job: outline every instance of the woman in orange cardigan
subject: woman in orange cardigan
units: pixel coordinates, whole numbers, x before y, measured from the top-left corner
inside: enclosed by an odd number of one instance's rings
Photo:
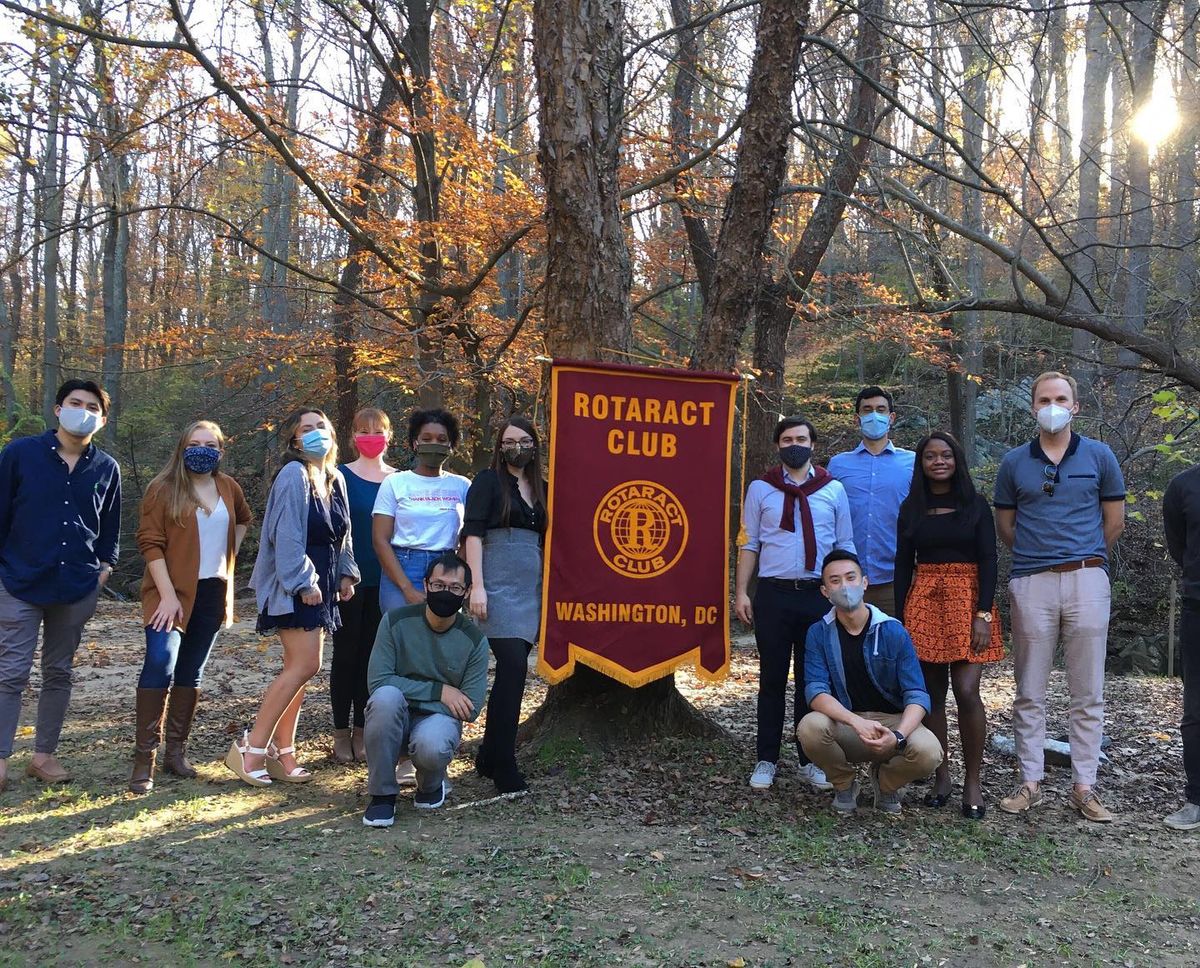
[[[196,709],[203,670],[219,629],[231,623],[235,558],[252,516],[239,483],[217,469],[226,442],[218,424],[202,419],[186,428],[164,470],[151,482],[144,495],[136,541],[147,564],[141,587],[147,650],[137,690],[135,755],[129,790],[140,794],[153,788],[155,752],[163,736],[164,712],[166,717],[163,769],[178,776],[193,777],[197,774],[186,759],[186,744]]]

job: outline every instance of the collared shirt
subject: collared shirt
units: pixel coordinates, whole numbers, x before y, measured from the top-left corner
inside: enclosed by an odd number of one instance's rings
[[[795,532],[787,531],[780,527],[786,495],[766,481],[756,479],[748,487],[743,507],[741,548],[758,554],[758,576],[791,579],[819,579],[822,560],[829,551],[838,548],[854,552],[855,547],[846,492],[838,481],[832,480],[808,497],[816,543],[816,569],[805,569],[805,542],[798,499],[794,514]],[[801,483],[789,475],[785,467],[785,481],[797,485]],[[810,469],[809,478],[816,473]]]
[[[1106,444],[1073,432],[1066,452],[1056,468],[1045,454],[1038,437],[1009,451],[1002,460],[996,479],[994,507],[998,510],[1016,510],[1012,576],[1019,577],[1034,574],[1060,564],[1096,557],[1107,560],[1101,502],[1125,500],[1126,495],[1122,472],[1113,452]],[[1053,495],[1043,487],[1053,481]]]
[[[916,452],[897,448],[889,441],[880,455],[873,455],[862,442],[853,450],[835,455],[828,463],[828,471],[844,485],[848,497],[855,545],[870,584],[886,584],[894,580],[898,510],[910,489]]]
[[[54,430],[41,435],[13,440],[0,453],[0,580],[10,595],[36,606],[76,602],[96,589],[101,562],[116,565],[121,515],[120,468],[112,457],[90,443],[71,471],[58,453],[59,441]]]

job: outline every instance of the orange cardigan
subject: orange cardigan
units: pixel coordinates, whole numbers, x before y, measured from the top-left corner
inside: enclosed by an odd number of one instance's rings
[[[200,555],[199,532],[193,511],[181,525],[173,521],[167,513],[167,502],[163,486],[151,486],[143,497],[136,539],[138,549],[147,563],[141,586],[144,623],[148,625],[162,598],[149,571],[148,562],[163,559],[183,612],[182,622],[175,627],[185,631],[194,603],[199,579]],[[252,514],[239,484],[228,475],[217,471],[215,478],[218,490],[229,512],[227,555],[229,566],[225,620],[226,627],[233,621],[235,527],[252,521]]]

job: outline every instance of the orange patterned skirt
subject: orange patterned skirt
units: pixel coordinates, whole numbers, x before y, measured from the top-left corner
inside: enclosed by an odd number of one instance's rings
[[[918,564],[904,609],[905,625],[913,640],[918,657],[923,661],[931,663],[952,663],[960,661],[983,663],[1000,661],[1004,656],[999,616],[993,606],[990,643],[982,653],[976,653],[971,649],[972,626],[978,598],[978,566],[968,563],[948,563],[944,564]]]

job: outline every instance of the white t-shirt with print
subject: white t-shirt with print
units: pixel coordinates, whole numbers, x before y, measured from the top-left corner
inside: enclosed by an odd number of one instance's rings
[[[391,543],[397,547],[437,551],[457,548],[464,517],[466,495],[470,485],[469,478],[446,472],[436,477],[422,476],[410,469],[389,475],[381,483],[373,510],[374,514],[386,515],[394,517],[394,528]]]

